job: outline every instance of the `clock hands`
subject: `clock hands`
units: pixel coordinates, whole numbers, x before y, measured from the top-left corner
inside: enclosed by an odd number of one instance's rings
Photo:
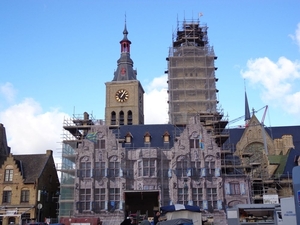
[[[125,92],[126,91],[123,91],[120,97],[121,98],[124,96]]]

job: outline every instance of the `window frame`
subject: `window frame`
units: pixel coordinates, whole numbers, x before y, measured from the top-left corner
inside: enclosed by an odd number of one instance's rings
[[[91,210],[91,189],[80,189],[79,192],[79,209],[80,211]]]
[[[12,191],[10,190],[4,190],[3,192],[2,203],[11,203],[12,197]]]
[[[21,193],[20,202],[23,203],[28,203],[30,199],[30,190],[24,189],[20,191],[22,192]]]
[[[106,189],[104,188],[95,188],[94,191],[94,200],[93,211],[97,213],[100,213],[101,210],[105,210],[105,203]]]
[[[12,168],[9,168],[5,169],[4,183],[5,182],[12,182],[13,180],[14,170]]]

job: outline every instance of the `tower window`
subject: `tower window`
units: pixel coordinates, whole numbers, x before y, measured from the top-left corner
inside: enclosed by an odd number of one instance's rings
[[[132,125],[132,112],[130,109],[127,114],[127,125]]]
[[[120,111],[119,116],[119,125],[124,125],[124,112],[122,111]]]
[[[113,111],[111,114],[111,125],[116,125],[116,113]]]

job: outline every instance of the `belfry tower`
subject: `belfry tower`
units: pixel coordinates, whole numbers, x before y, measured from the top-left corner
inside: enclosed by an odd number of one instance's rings
[[[133,125],[144,124],[144,96],[143,98],[144,91],[142,86],[137,79],[137,71],[133,69],[133,62],[130,56],[130,49],[131,41],[127,38],[128,33],[127,28],[125,23],[123,34],[123,38],[120,42],[121,48],[121,55],[117,63],[117,68],[114,73],[114,77],[112,81],[106,83],[106,98],[105,119],[105,123],[112,126],[125,125]]]

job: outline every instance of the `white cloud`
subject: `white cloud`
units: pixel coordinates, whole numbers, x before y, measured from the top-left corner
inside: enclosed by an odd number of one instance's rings
[[[166,124],[168,121],[168,105],[167,100],[168,102],[167,85],[167,75],[162,75],[164,76],[154,78],[146,88],[144,98],[144,102],[145,102],[144,106],[145,124]]]
[[[48,112],[44,112],[38,102],[30,98],[26,98],[23,102],[11,106],[4,111],[0,112],[0,119],[6,128],[7,140],[13,154],[42,154],[46,153],[46,150],[53,150],[54,155],[60,154],[61,144],[62,126],[64,117],[69,117],[66,113],[59,112],[56,108]]]
[[[243,78],[248,79],[253,86],[258,88],[261,92],[261,96],[263,101],[267,104],[275,106],[281,108],[285,111],[291,114],[295,114],[300,113],[300,108],[299,104],[300,100],[300,94],[297,82],[300,81],[300,62],[293,62],[288,59],[284,57],[280,57],[277,62],[274,62],[269,59],[265,57],[247,61],[247,70],[241,72]]]
[[[292,41],[293,39],[298,46],[300,51],[300,24],[299,22],[295,31],[295,34],[293,35],[289,35],[292,39]]]
[[[16,91],[11,83],[8,82],[6,83],[5,84],[0,86],[0,91],[3,96],[4,96],[5,100],[11,103],[14,101],[16,93],[18,92]]]

